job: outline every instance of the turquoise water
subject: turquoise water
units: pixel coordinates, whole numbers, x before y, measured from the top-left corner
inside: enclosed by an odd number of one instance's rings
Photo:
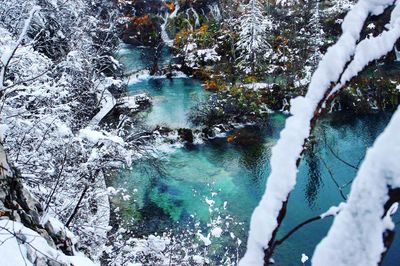
[[[149,47],[137,47],[127,44],[122,44],[117,52],[115,56],[125,67],[128,72],[145,69],[150,67],[154,62],[155,57],[156,53],[156,49]],[[169,63],[172,58],[171,54],[168,47],[163,47],[161,50],[160,56],[157,62],[161,65]]]
[[[161,125],[175,128],[186,127],[190,126],[187,117],[191,107],[197,103],[206,99],[207,94],[199,81],[185,77],[170,79],[163,77],[141,77],[140,74],[131,76],[129,83],[129,90],[132,94],[146,92],[152,96],[153,100],[153,104],[151,108],[142,114],[149,126]],[[116,55],[118,59],[126,68],[125,72],[130,73],[136,71],[149,69],[154,62],[155,49],[146,47],[138,48],[128,45],[122,45]],[[173,60],[168,47],[164,47],[161,51],[161,55],[157,63],[161,67],[166,65]]]
[[[176,78],[172,79],[160,78],[151,78],[128,85],[131,93],[146,91],[153,97],[153,104],[149,111],[143,112],[147,124],[151,126],[161,125],[174,128],[189,127],[190,125],[187,118],[191,107],[192,107],[198,102],[206,99],[206,92],[198,81],[188,78]]]
[[[279,130],[283,127],[284,116],[277,115],[272,118],[272,129],[266,132],[260,132],[253,129],[241,134],[244,139],[234,143],[229,143],[224,139],[215,140],[203,145],[180,149],[166,155],[163,160],[164,171],[160,173],[154,170],[138,171],[145,168],[143,162],[134,167],[132,171],[125,172],[118,182],[129,186],[128,191],[138,190],[133,196],[136,202],[131,206],[137,213],[135,222],[141,225],[140,231],[145,234],[172,228],[179,228],[181,224],[200,222],[207,232],[206,224],[215,220],[215,213],[210,213],[207,200],[214,200],[218,215],[231,217],[237,224],[226,229],[225,234],[232,232],[244,242],[251,213],[263,193],[266,175],[268,177],[270,150],[278,136]],[[325,119],[316,132],[319,136],[327,135],[326,140],[321,138],[312,155],[306,155],[300,167],[297,185],[291,196],[288,208],[288,214],[280,234],[281,236],[297,224],[309,218],[322,213],[332,205],[336,205],[342,201],[340,194],[328,172],[327,167],[332,171],[336,181],[342,185],[347,183],[355,176],[355,170],[340,162],[325,145],[325,141],[347,162],[357,165],[364,155],[366,147],[370,145],[388,121],[389,115],[382,114],[373,116],[354,118],[339,122],[333,117]],[[303,228],[278,249],[275,258],[278,265],[297,265],[302,253],[312,254],[315,246],[326,233],[332,220],[326,219]],[[395,265],[400,258],[398,251],[398,243],[395,243],[384,265]],[[227,237],[215,240],[225,241],[224,245],[229,246],[232,240]],[[343,191],[347,194],[348,188]]]
[[[189,244],[198,243],[198,250],[206,251],[213,265],[225,265],[229,256],[233,262],[244,253],[250,216],[262,195],[269,172],[269,160],[272,146],[276,143],[286,118],[283,114],[271,115],[269,128],[262,130],[255,128],[244,128],[232,133],[238,137],[235,141],[230,143],[224,138],[213,140],[201,145],[183,147],[163,154],[159,161],[137,161],[130,170],[122,170],[120,176],[114,182],[114,186],[125,188],[131,198],[120,204],[123,217],[129,223],[138,236],[168,231],[178,238],[182,236],[184,230],[191,232],[184,242]],[[322,118],[315,132],[316,144],[304,157],[299,169],[298,182],[290,198],[287,217],[279,233],[279,237],[302,221],[325,212],[330,206],[338,204],[344,200],[334,182],[343,185],[349,183],[355,175],[356,171],[335,157],[335,154],[350,164],[357,166],[365,154],[366,148],[371,145],[390,119],[390,114],[379,114],[355,117],[351,115],[341,113]],[[131,85],[130,89],[133,93],[142,90],[148,91],[155,99],[153,108],[143,116],[149,125],[163,124],[172,127],[188,126],[187,112],[199,99],[206,96],[199,82],[187,78],[171,80],[165,79],[149,79]],[[277,265],[301,265],[300,260],[302,252],[312,257],[314,248],[326,234],[332,220],[328,219],[305,226],[277,249],[274,257]],[[397,238],[385,260],[383,265],[399,265],[400,257],[400,244]],[[204,236],[213,232],[213,228],[221,228],[223,234],[209,237],[212,243],[206,249],[198,234],[199,229]],[[350,191],[348,185],[343,191],[344,196]],[[395,218],[400,221],[400,215]]]

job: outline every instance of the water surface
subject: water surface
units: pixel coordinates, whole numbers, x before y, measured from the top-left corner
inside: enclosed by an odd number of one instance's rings
[[[240,129],[233,132],[238,138],[233,142],[228,142],[226,138],[216,139],[201,145],[188,146],[161,154],[160,162],[148,161],[136,162],[130,170],[122,170],[120,176],[114,182],[114,187],[124,187],[132,197],[127,201],[120,203],[123,217],[139,235],[146,235],[158,232],[170,231],[178,238],[184,230],[191,232],[192,240],[184,239],[188,245],[199,244],[198,249],[206,253],[214,265],[233,263],[244,254],[248,228],[251,214],[263,194],[266,180],[270,171],[269,164],[271,149],[276,142],[283,127],[286,117],[280,114],[271,115],[268,128],[262,130],[252,127]],[[339,113],[322,118],[315,132],[315,146],[306,153],[300,165],[296,188],[291,194],[287,216],[277,237],[281,237],[293,227],[307,219],[325,212],[329,207],[340,203],[349,191],[352,179],[357,171],[348,164],[358,167],[367,149],[387,124],[391,115],[386,113],[355,117],[351,114]],[[144,89],[154,97],[154,107],[143,115],[149,125],[163,124],[172,127],[191,126],[187,119],[187,113],[193,105],[206,96],[199,82],[188,78],[168,79],[151,78],[132,84],[129,88],[133,94]],[[326,234],[332,221],[328,219],[305,226],[277,249],[274,257],[277,265],[301,265],[300,260],[302,253],[312,256],[315,247]],[[385,260],[383,265],[399,265],[400,257],[400,244],[397,237]],[[208,238],[212,242],[207,247],[203,237]],[[341,194],[336,184],[340,186],[346,185]]]
[[[153,104],[151,108],[143,113],[147,124],[151,126],[161,125],[174,128],[189,127],[188,114],[191,108],[200,101],[206,100],[206,93],[200,82],[192,79],[183,77],[179,78],[169,79],[161,77],[155,77],[132,83],[129,86],[129,91],[132,93],[146,92],[150,94],[153,100]]]

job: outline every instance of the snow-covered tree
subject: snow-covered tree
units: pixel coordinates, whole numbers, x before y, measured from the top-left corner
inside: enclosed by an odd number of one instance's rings
[[[237,49],[241,55],[237,59],[237,66],[246,73],[255,73],[257,68],[257,63],[259,63],[263,60],[269,57],[272,52],[272,48],[267,39],[267,30],[272,26],[271,19],[263,14],[264,9],[262,4],[257,0],[249,0],[248,4],[242,4],[243,13],[239,20],[239,24],[238,28],[239,34],[239,38],[236,44]]]
[[[309,24],[311,29],[310,44],[313,50],[313,54],[312,55],[308,60],[312,65],[316,67],[322,56],[321,52],[320,51],[320,47],[324,44],[323,39],[324,41],[324,32],[321,23],[322,17],[320,5],[319,1],[316,1],[313,5],[313,10],[312,8],[313,13]],[[315,69],[314,67],[313,70]]]
[[[129,126],[126,122],[113,126],[106,126],[99,123],[116,103],[110,91],[119,89],[123,84],[117,77],[118,63],[113,59],[112,54],[118,41],[115,28],[115,12],[111,2],[95,3],[83,1],[35,1],[3,1],[0,6],[0,132],[0,136],[12,165],[18,168],[24,183],[38,200],[43,203],[44,216],[56,217],[74,232],[79,232],[83,248],[93,257],[101,256],[100,248],[106,241],[106,237],[109,213],[108,193],[105,183],[105,173],[124,164],[130,165],[131,159],[141,153],[134,128],[128,133],[124,129]]]

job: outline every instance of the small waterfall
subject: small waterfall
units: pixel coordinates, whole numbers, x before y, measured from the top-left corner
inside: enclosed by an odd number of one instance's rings
[[[215,4],[215,3],[211,5],[208,5],[208,7],[210,10],[211,14],[216,21],[221,21],[222,19],[222,17],[218,4]]]
[[[172,18],[176,17],[177,14],[180,8],[179,4],[180,3],[176,1],[175,4],[175,10],[171,13],[170,18]]]
[[[195,20],[195,27],[199,27],[200,25],[200,19],[198,14],[194,8],[192,7],[189,9],[187,9],[186,13],[188,20],[190,19],[189,12],[190,10],[193,14],[193,16]]]
[[[166,32],[166,27],[168,23],[168,18],[169,20],[170,15],[171,14],[167,13],[166,14],[163,18],[164,22],[161,26],[161,36],[162,40],[166,45],[171,46],[173,42],[169,37],[167,31]]]
[[[396,59],[395,60],[396,62],[400,62],[400,52],[397,48],[395,44],[395,49],[394,47],[395,51]]]
[[[163,18],[164,22],[161,26],[161,37],[164,43],[169,46],[171,47],[173,44],[173,40],[170,39],[167,32],[166,28],[170,19],[175,17],[176,16],[178,12],[180,7],[178,2],[175,2],[175,9],[171,14],[167,12],[165,14]]]

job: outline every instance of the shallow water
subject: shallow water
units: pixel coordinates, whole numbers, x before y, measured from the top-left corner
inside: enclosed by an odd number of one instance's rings
[[[178,237],[183,229],[191,231],[203,250],[204,245],[198,232],[205,236],[210,235],[211,245],[206,248],[213,265],[223,265],[227,257],[240,257],[244,251],[250,217],[264,190],[266,179],[269,173],[269,160],[272,147],[275,143],[284,124],[286,117],[280,114],[271,115],[269,128],[261,131],[255,128],[244,128],[232,133],[239,137],[235,141],[230,143],[224,138],[213,140],[202,145],[188,146],[162,154],[160,164],[146,161],[136,163],[131,170],[122,170],[120,176],[115,180],[114,187],[124,187],[132,198],[120,204],[124,220],[132,223],[132,228],[139,234],[146,235],[156,232],[171,231]],[[342,185],[349,183],[355,175],[355,170],[339,160],[335,155],[356,167],[365,154],[366,148],[371,145],[390,119],[390,114],[379,114],[355,117],[349,114],[340,113],[323,118],[320,122],[315,133],[317,140],[313,149],[304,156],[299,171],[297,185],[290,198],[287,217],[279,233],[280,237],[300,222],[324,212],[332,205],[338,205],[343,199],[335,183]],[[190,126],[187,120],[187,112],[198,100],[206,95],[197,81],[179,78],[172,81],[165,79],[150,79],[135,83],[129,87],[132,92],[146,90],[155,98],[154,108],[144,115],[149,125],[163,124],[172,127]],[[330,218],[305,226],[278,248],[275,254],[276,265],[301,265],[300,260],[302,253],[312,256],[315,246],[326,234],[331,222]],[[383,265],[399,265],[400,257],[400,244],[397,238],[385,260]],[[222,235],[212,229],[222,228]],[[343,194],[347,195],[350,185],[344,189]],[[400,220],[399,214],[395,219]]]
[[[141,70],[150,67],[154,60],[156,52],[156,48],[146,47],[137,47],[127,44],[122,44],[119,48],[115,55],[115,56],[124,66],[128,72],[132,72],[137,70]],[[168,47],[163,47],[160,54],[160,58],[158,58],[158,64],[168,64],[172,58],[171,54]]]
[[[132,93],[142,92],[144,91],[149,93],[153,99],[153,104],[149,111],[143,112],[147,124],[151,126],[162,125],[174,128],[189,127],[190,125],[187,118],[191,107],[193,107],[196,103],[205,99],[206,97],[206,92],[198,81],[188,78],[176,78],[172,79],[160,78],[151,78],[129,84],[129,91]]]

